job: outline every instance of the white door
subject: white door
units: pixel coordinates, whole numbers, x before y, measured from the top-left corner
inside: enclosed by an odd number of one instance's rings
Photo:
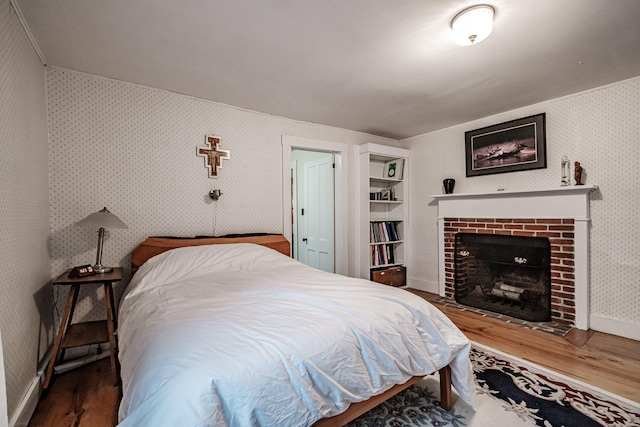
[[[298,240],[299,244],[299,260],[310,266],[329,272],[334,272],[334,160],[332,154],[326,154],[316,159],[303,162],[303,182],[298,184],[304,192],[299,199],[303,202],[298,205],[298,218],[300,223]]]

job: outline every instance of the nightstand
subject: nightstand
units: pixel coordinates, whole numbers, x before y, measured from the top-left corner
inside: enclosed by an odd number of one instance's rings
[[[116,267],[110,273],[97,274],[80,278],[69,278],[70,269],[53,281],[53,285],[66,286],[71,286],[61,321],[51,357],[46,373],[43,388],[48,389],[52,378],[55,364],[58,360],[61,353],[62,357],[66,348],[99,343],[109,342],[111,353],[111,367],[114,383],[118,384],[118,377],[116,361],[116,342],[115,338],[116,316],[112,283],[122,280],[122,268]],[[79,292],[81,286],[92,285],[98,285],[103,283],[105,296],[106,320],[76,323],[71,323]]]

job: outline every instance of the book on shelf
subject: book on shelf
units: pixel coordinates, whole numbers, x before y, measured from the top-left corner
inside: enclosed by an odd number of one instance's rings
[[[372,246],[372,261],[371,265],[375,267],[376,266],[387,265],[395,263],[395,259],[394,246],[391,244],[386,244],[382,245],[378,245]]]
[[[397,200],[394,187],[390,187],[390,188],[382,191],[374,192],[370,192],[370,200],[373,201],[397,201]]]
[[[370,222],[370,242],[372,243],[391,242],[400,240],[397,228],[396,222],[388,221]]]
[[[385,222],[384,225],[387,230],[389,238],[389,241],[395,241],[399,240],[397,230],[396,223],[392,222]]]

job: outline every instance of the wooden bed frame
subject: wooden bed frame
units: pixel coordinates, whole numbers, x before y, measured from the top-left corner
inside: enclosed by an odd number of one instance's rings
[[[132,274],[151,257],[172,249],[188,246],[235,243],[253,243],[269,247],[290,257],[290,244],[283,235],[242,235],[235,237],[172,238],[174,237],[149,237],[132,252]],[[404,383],[396,385],[389,390],[364,401],[351,404],[345,412],[332,417],[321,419],[315,423],[313,427],[338,427],[344,425],[412,385],[424,377],[414,376]],[[451,410],[453,403],[451,383],[451,368],[447,366],[439,370],[440,380],[440,391],[441,395],[440,406],[447,411]]]

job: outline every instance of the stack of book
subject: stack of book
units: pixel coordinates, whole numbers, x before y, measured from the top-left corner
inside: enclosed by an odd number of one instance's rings
[[[394,264],[395,260],[394,253],[394,248],[392,244],[385,244],[381,245],[376,245],[372,246],[372,265],[375,266]]]
[[[370,242],[374,243],[385,242],[391,242],[400,240],[397,230],[396,223],[389,221],[383,221],[379,222],[370,222]]]

